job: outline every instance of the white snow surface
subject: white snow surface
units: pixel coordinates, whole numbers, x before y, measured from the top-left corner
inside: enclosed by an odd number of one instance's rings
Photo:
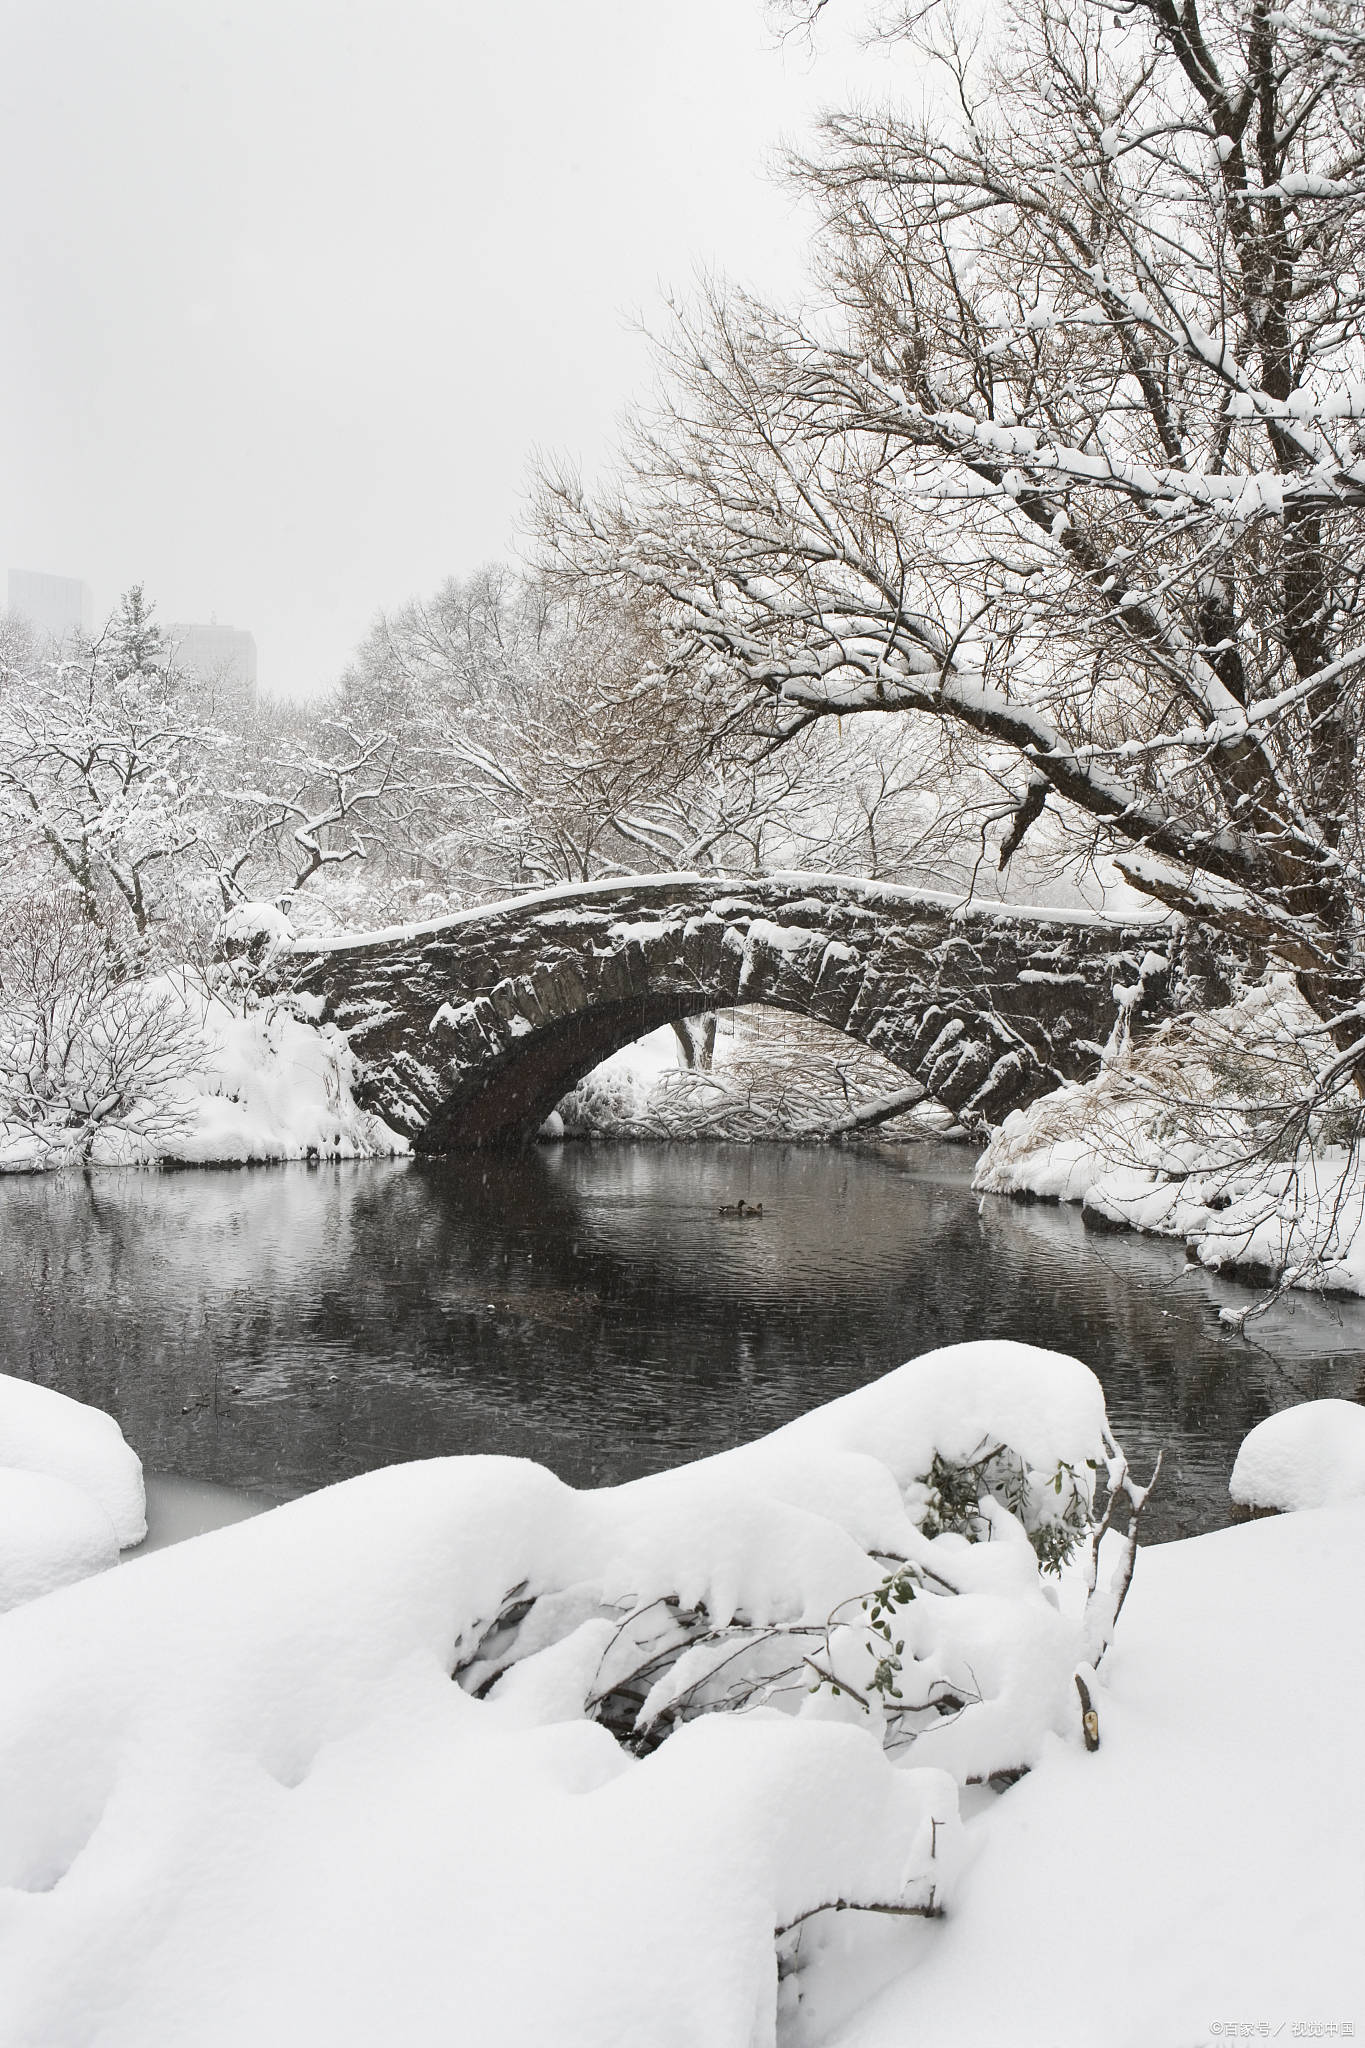
[[[355,1103],[351,1088],[355,1065],[343,1035],[335,1027],[315,1025],[279,1003],[240,1013],[216,1001],[198,1006],[206,1048],[203,1068],[184,1092],[188,1126],[162,1155],[189,1163],[365,1158],[407,1153],[408,1141]]]
[[[1061,2048],[1099,2016],[1114,2048],[1182,2048],[1227,2021],[1358,2016],[1361,1806],[1356,1705],[1365,1676],[1359,1571],[1365,1502],[1270,1520],[1143,1554],[1114,1647],[1092,1684],[1102,1748],[1084,1751],[1073,1679],[1082,1643],[1076,1579],[1044,1583],[1020,1524],[1000,1509],[983,1542],[922,1531],[925,1460],[1006,1440],[1037,1473],[1106,1453],[1099,1385],[1078,1362],[1018,1345],[978,1344],[932,1354],[742,1450],[618,1488],[581,1494],[520,1459],[441,1459],[379,1471],[72,1586],[0,1620],[0,2043],[3,2048],[253,2048],[450,2041],[528,2048]],[[849,1621],[802,1640],[846,1682],[841,1697],[797,1679],[681,1726],[651,1754],[634,1756],[586,1712],[704,1600],[708,1627],[650,1689],[681,1701],[708,1673],[716,1706],[737,1667],[724,1625]],[[898,1607],[908,1686],[949,1674],[968,1703],[888,1752],[878,1695],[860,1707],[868,1667],[857,1596],[882,1578],[886,1546],[963,1587]],[[1004,1796],[962,1787],[1007,1755],[1032,1771]],[[836,1904],[923,1906],[932,1896],[944,1919],[812,1910]],[[1294,1673],[1313,1674],[1309,1720]]]
[[[813,1961],[785,2048],[1066,2048],[1093,2041],[1110,2048],[1190,2048],[1228,2038],[1322,2038],[1327,2028],[1365,2036],[1365,1972],[1360,1933],[1365,1894],[1365,1780],[1360,1769],[1359,1702],[1365,1682],[1365,1598],[1358,1564],[1365,1541],[1365,1503],[1355,1502],[1144,1549],[1112,1650],[1094,1687],[1102,1745],[1095,1755],[1057,1741],[1028,1776],[966,1827],[964,1866],[943,1922],[866,1932],[861,1954]]]
[[[115,1550],[140,1543],[146,1533],[145,1500],[141,1462],[111,1415],[39,1384],[0,1373],[0,1468],[45,1476],[87,1495],[102,1511],[115,1539]]]
[[[120,1540],[108,1515],[91,1493],[44,1472],[0,1466],[0,1615],[17,1606],[117,1564]]]
[[[923,1470],[943,1428],[970,1451],[1012,1430],[1028,1463],[1104,1454],[1103,1399],[1084,1365],[1020,1346],[984,1345],[931,1354],[758,1445],[618,1488],[580,1494],[530,1462],[477,1456],[388,1468],[151,1556],[22,1609],[0,1623],[0,1956],[3,2047],[419,2042],[750,2048],[777,2038],[776,1930],[838,1900],[899,1907],[951,1902],[961,1847],[960,1780],[1081,1743],[1071,1675],[1083,1648],[1079,1615],[1061,1611],[1020,1526],[1002,1512],[987,1541],[922,1533]],[[926,1728],[892,1761],[879,1694],[858,1703],[870,1671],[860,1600],[888,1570],[870,1544],[928,1564],[962,1592],[922,1592],[905,1616],[907,1685],[958,1684],[969,1704]],[[705,1622],[648,1689],[644,1718],[707,1694],[720,1706],[737,1671],[774,1675],[738,1710],[687,1721],[650,1755],[634,1756],[586,1712],[702,1604]],[[838,1696],[801,1657],[806,1648],[843,1684]]]
[[[1292,1406],[1262,1420],[1242,1442],[1228,1487],[1233,1501],[1241,1505],[1289,1512],[1337,1505],[1365,1497],[1365,1407],[1342,1399],[1320,1399]]]

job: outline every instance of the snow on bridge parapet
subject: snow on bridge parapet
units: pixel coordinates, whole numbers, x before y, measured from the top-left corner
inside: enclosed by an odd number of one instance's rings
[[[686,875],[631,877],[540,892],[427,923],[284,949],[273,960],[274,977],[324,999],[327,1016],[346,1031],[361,1066],[360,1098],[428,1150],[516,1142],[531,1136],[558,1100],[603,1057],[649,1030],[707,1009],[760,1002],[817,1019],[873,1047],[966,1122],[987,1126],[1051,1086],[1092,1071],[1122,1012],[1137,1029],[1164,1013],[1181,966],[1182,930],[1172,921],[1116,925],[1078,912],[963,905],[947,895],[825,875],[782,874],[753,879]]]

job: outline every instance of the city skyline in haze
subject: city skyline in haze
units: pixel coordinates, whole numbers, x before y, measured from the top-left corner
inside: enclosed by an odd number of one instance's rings
[[[163,618],[245,620],[258,640],[263,692],[312,696],[334,682],[374,615],[516,550],[518,509],[536,451],[560,453],[592,475],[609,462],[620,415],[652,375],[643,325],[662,325],[664,297],[713,269],[783,297],[801,289],[806,227],[797,203],[769,174],[780,144],[808,137],[820,106],[906,92],[906,64],[853,42],[853,12],[818,43],[777,42],[759,0],[700,0],[686,11],[588,0],[570,12],[543,0],[480,8],[418,0],[250,0],[231,11],[164,0],[86,0],[61,8],[14,0],[0,10],[0,156],[11,201],[3,227],[12,302],[0,332],[0,372],[11,398],[0,421],[0,558],[90,583],[97,622],[138,581]]]

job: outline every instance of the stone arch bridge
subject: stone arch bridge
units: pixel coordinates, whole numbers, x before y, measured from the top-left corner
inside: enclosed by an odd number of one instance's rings
[[[838,877],[779,874],[752,880],[696,876],[634,877],[544,891],[417,926],[290,948],[273,961],[272,980],[322,1000],[322,1016],[342,1028],[360,1064],[359,1098],[426,1151],[525,1143],[557,1103],[602,1058],[652,1029],[707,1010],[762,1003],[820,1020],[873,1048],[969,1125],[986,1127],[1060,1082],[1092,1074],[1122,1012],[1140,1027],[1166,1012],[1179,966],[1180,929],[1169,922],[1120,926],[1074,912],[958,906],[950,896]]]

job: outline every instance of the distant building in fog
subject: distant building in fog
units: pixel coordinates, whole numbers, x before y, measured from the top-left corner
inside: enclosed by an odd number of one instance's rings
[[[216,623],[169,623],[164,629],[166,637],[173,647],[180,667],[197,675],[213,692],[222,715],[243,714],[255,707],[257,683],[257,651],[254,637],[249,631]]]
[[[77,634],[88,636],[93,632],[93,601],[89,586],[81,580],[38,572],[11,569],[8,573],[8,609],[28,622],[39,634],[57,642],[65,641]]]

